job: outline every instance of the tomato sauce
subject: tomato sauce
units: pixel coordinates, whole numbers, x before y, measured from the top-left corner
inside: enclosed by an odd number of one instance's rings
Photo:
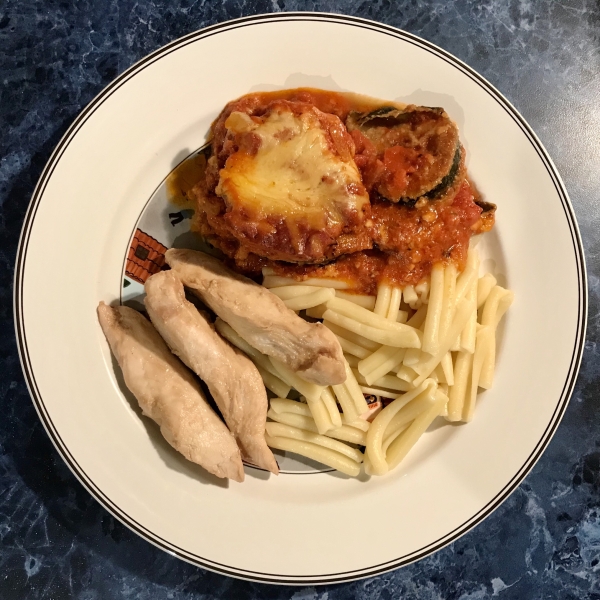
[[[408,106],[401,103],[384,101],[354,94],[304,88],[250,94],[228,103],[213,125],[213,157],[209,160],[205,181],[194,188],[197,211],[194,226],[209,242],[224,252],[229,262],[236,270],[252,277],[260,277],[260,269],[266,267],[274,270],[275,274],[301,281],[310,278],[328,278],[347,281],[352,292],[375,295],[379,284],[383,282],[399,286],[415,285],[429,277],[433,264],[440,262],[453,262],[461,271],[464,267],[471,235],[491,230],[494,224],[494,206],[481,201],[479,195],[467,178],[462,145],[455,178],[443,195],[432,200],[422,196],[410,203],[387,201],[384,197],[403,197],[409,186],[409,178],[430,168],[430,155],[424,151],[417,152],[400,144],[379,152],[372,141],[354,129],[345,135],[341,149],[336,136],[331,131],[331,142],[340,156],[346,153],[347,140],[351,138],[350,152],[361,174],[362,182],[370,195],[370,212],[356,232],[343,231],[335,241],[336,251],[325,256],[326,260],[338,256],[332,262],[317,264],[290,263],[271,259],[263,247],[258,248],[240,240],[227,226],[222,199],[213,192],[230,151],[229,145],[236,142],[226,137],[225,121],[234,110],[257,116],[262,115],[273,101],[307,103],[345,122],[351,111],[363,113],[390,106],[403,110]],[[431,111],[442,109],[421,109]]]
[[[384,282],[402,287],[417,284],[429,276],[432,265],[438,262],[454,262],[461,271],[465,264],[470,238],[476,232],[483,231],[482,210],[475,202],[475,194],[469,182],[465,180],[456,194],[450,202],[429,203],[421,207],[410,207],[381,201],[372,203],[373,238],[375,245],[373,249],[346,255],[327,265],[308,265],[302,266],[272,263],[276,274],[301,280],[313,277],[341,279],[347,281],[352,292],[375,295],[378,284]]]

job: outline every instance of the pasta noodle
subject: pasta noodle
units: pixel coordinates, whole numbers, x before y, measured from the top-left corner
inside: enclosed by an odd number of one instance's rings
[[[344,455],[358,463],[363,462],[363,455],[360,451],[332,438],[317,434],[291,426],[275,422],[268,422],[266,426],[267,434],[273,437],[286,437],[316,444],[337,452]]]
[[[383,453],[387,453],[387,448],[388,450],[390,444],[402,433],[408,428],[410,423],[405,423],[397,428],[383,439],[382,448]]]
[[[368,411],[368,406],[353,372],[347,362],[345,362],[346,380],[342,385],[344,385],[348,391],[354,403],[356,411],[361,415]]]
[[[403,310],[398,310],[396,314],[396,322],[401,323],[406,323],[408,318],[408,312]]]
[[[468,253],[467,262],[465,268],[458,278],[456,285],[456,302],[458,302],[464,298],[472,285],[477,285],[479,266],[480,263],[478,254],[475,250]]]
[[[374,296],[370,296],[355,294],[347,293],[340,290],[335,290],[335,296],[341,299],[352,302],[364,308],[369,310],[373,310],[375,306],[376,299]]]
[[[380,475],[385,474],[389,469],[383,449],[383,440],[385,432],[390,422],[397,412],[405,406],[411,401],[423,394],[431,394],[437,387],[433,381],[428,381],[397,399],[380,412],[371,425],[367,434],[367,438],[366,453],[374,473]]]
[[[364,394],[382,397],[391,399],[395,399],[400,395],[386,390],[379,388],[373,388],[362,386],[360,386],[361,390]]]
[[[400,350],[398,348],[387,346],[382,346],[374,352],[369,354],[366,358],[360,361],[358,365],[358,371],[365,377],[376,369],[380,365],[386,361]],[[391,370],[390,367],[384,374]]]
[[[277,413],[290,413],[297,414],[302,416],[311,417],[311,413],[307,404],[300,402],[283,398],[272,398],[270,402],[270,410]]]
[[[416,343],[420,344],[416,330],[409,325],[390,320],[383,316],[377,314],[347,301],[338,298],[334,298],[327,302],[328,309],[370,327],[376,328],[396,333],[401,338],[405,338],[414,344]],[[406,347],[419,347],[410,345]]]
[[[432,405],[433,401],[431,394],[425,394],[402,407],[390,421],[385,431],[384,437],[384,441],[392,436],[396,437],[395,432],[400,433],[403,428],[407,426],[421,413]],[[440,389],[441,385],[437,387]]]
[[[473,354],[466,351],[460,351],[457,356],[454,371],[454,383],[450,388],[448,405],[447,410],[447,419],[450,421],[460,421],[462,418],[466,392],[473,361]]]
[[[358,363],[360,362],[359,358],[350,354],[346,353],[345,352],[344,357],[355,373],[355,377],[356,376]]]
[[[348,283],[341,281],[330,279],[324,279],[310,278],[302,281],[302,285],[308,286],[332,288],[335,289],[348,289],[349,287]],[[289,278],[273,275],[268,275],[264,277],[262,285],[267,288],[274,288],[291,285],[295,285],[299,284],[296,280]]]
[[[423,306],[418,308],[414,314],[410,318],[407,322],[407,326],[408,325],[417,329],[420,329],[425,321],[427,313],[427,306]]]
[[[415,308],[419,308],[423,304],[428,304],[428,298],[430,287],[428,281],[422,281],[415,286],[415,291],[417,295],[417,300]]]
[[[406,366],[411,366],[419,363],[422,359],[423,354],[420,349],[411,348],[406,350],[402,363]]]
[[[483,363],[479,382],[479,386],[489,390],[492,385],[495,367],[495,330],[501,318],[514,299],[512,293],[496,285],[490,292],[483,307],[481,319],[481,324],[491,328],[490,338],[488,342],[487,349]]]
[[[384,346],[363,360],[358,363],[358,370],[364,376],[366,383],[370,385],[375,381],[389,372],[398,367],[405,355],[407,349],[385,346]]]
[[[449,386],[446,384],[440,383],[438,386],[438,390],[441,391],[444,395],[448,396],[449,390]],[[444,406],[443,410],[440,414],[440,416],[447,417],[448,415],[448,401]]]
[[[424,325],[422,346],[423,351],[433,355],[438,351],[439,345],[439,329],[444,297],[444,267],[440,264],[435,264],[431,273],[431,287],[427,313]]]
[[[323,403],[329,414],[329,416],[334,427],[340,427],[342,424],[342,418],[338,408],[336,400],[332,392],[329,388],[325,388],[321,395],[321,400]]]
[[[357,420],[360,416],[357,410],[352,397],[344,384],[341,384],[332,386],[333,391],[342,409],[343,414],[346,415],[347,419],[351,421]]]
[[[429,409],[420,414],[404,432],[390,444],[387,450],[386,457],[389,469],[395,468],[407,454],[421,436],[431,424],[436,417],[440,415],[448,399],[445,395],[440,392],[436,396],[436,401]]]
[[[288,412],[282,412],[278,413],[270,409],[266,415],[274,421],[293,426],[305,430],[318,433],[317,427],[312,417]],[[327,432],[327,436],[330,437],[359,445],[365,445],[366,441],[366,434],[361,430],[350,425],[342,424],[341,426],[334,428]]]
[[[346,329],[324,319],[324,324],[335,334],[340,336],[373,352],[378,349],[381,345],[360,335]]]
[[[412,384],[417,377],[417,373],[412,368],[405,365],[401,365],[397,373],[397,377],[402,380],[412,385],[410,387],[414,387]]]
[[[282,381],[271,373],[265,370],[260,366],[260,365],[256,364],[255,365],[263,380],[264,386],[278,396],[283,398],[287,397],[291,390],[291,386],[289,386]]]
[[[329,308],[330,303],[328,303],[328,307],[323,316],[324,320],[328,321],[341,328],[359,335],[379,344],[405,348],[420,347],[420,338],[417,330],[404,324],[388,321],[384,319],[381,320],[388,325],[384,328],[380,328],[379,325],[366,324],[354,318],[354,316],[348,316]],[[373,313],[369,313],[374,317],[377,317]],[[356,307],[357,311],[363,309]]]
[[[408,391],[413,388],[411,385],[399,379],[394,375],[386,375],[372,383],[373,386],[399,391]],[[353,371],[359,383],[366,384],[366,381],[358,371]]]
[[[336,336],[341,346],[344,353],[348,353],[358,358],[365,359],[373,354],[367,349],[341,336],[336,334]]]
[[[442,340],[446,335],[454,316],[456,297],[456,288],[457,270],[455,264],[450,264],[444,268],[444,282],[443,301],[439,327],[439,336]]]
[[[325,289],[329,289],[331,288],[326,288],[303,285],[288,285],[285,286],[273,288],[269,291],[284,301],[293,298],[302,296]],[[336,294],[334,290],[332,295]]]
[[[306,381],[297,376],[294,372],[278,360],[270,357],[269,360],[279,375],[281,379],[308,399],[316,401],[320,400],[324,387]]]
[[[314,292],[293,297],[283,300],[286,307],[294,311],[298,311],[315,307],[325,303],[331,298],[335,297],[335,293],[333,289],[329,288],[317,288]]]
[[[413,286],[409,285],[404,288],[403,293],[405,302],[412,308],[418,300],[419,298]]]
[[[436,417],[443,416],[450,422],[472,421],[479,388],[488,389],[493,383],[497,327],[514,298],[513,293],[501,287],[490,273],[479,277],[480,260],[476,251],[470,249],[463,272],[459,273],[454,265],[434,264],[430,280],[402,288],[380,283],[375,297],[348,293],[344,282],[314,278],[301,282],[277,276],[265,268],[265,284],[293,311],[306,311],[306,317],[321,319],[337,338],[344,353],[346,382],[325,388],[305,381],[284,365],[252,348],[219,318],[215,324],[218,331],[254,361],[268,389],[278,396],[270,400],[265,438],[271,447],[303,455],[351,475],[357,475],[362,467],[367,474],[383,475],[401,462]],[[292,389],[301,395],[301,401],[288,399]]]
[[[476,336],[476,346],[473,361],[470,386],[465,399],[462,418],[465,422],[469,422],[473,417],[476,400],[476,395],[482,368],[492,336],[492,332],[490,327],[480,326]]]
[[[477,279],[474,277],[465,293],[465,298],[469,304],[471,313],[466,325],[462,332],[459,340],[457,340],[459,348],[456,350],[463,350],[473,354],[475,350],[475,343],[477,320]]]
[[[401,288],[397,287],[392,287],[387,314],[387,320],[398,321],[398,313],[400,309],[402,294]]]
[[[319,434],[325,434],[330,430],[334,429],[334,425],[327,407],[320,396],[319,399],[306,399],[307,404],[313,418]]]
[[[469,306],[464,299],[458,306],[456,312],[456,317],[446,337],[441,344],[438,344],[438,349],[437,353],[423,363],[416,366],[415,371],[420,375],[413,381],[414,385],[418,385],[428,377],[439,363],[447,352],[448,352],[454,341],[464,327],[469,316]]]
[[[349,420],[345,415],[342,415],[343,423],[345,425],[347,425],[353,428],[358,429],[364,432],[368,431],[370,424],[369,422],[361,418],[353,420]]]
[[[373,310],[374,314],[381,316],[387,315],[389,309],[391,296],[391,286],[384,284],[380,284],[378,290],[375,306]]]
[[[438,380],[443,383],[447,383],[449,385],[453,385],[454,383],[453,365],[452,358],[450,351],[448,351],[443,357],[441,361],[439,366],[441,371],[441,377],[438,372]]]
[[[490,292],[497,282],[495,277],[488,273],[481,277],[478,282],[477,295],[477,308],[479,309],[485,302]]]
[[[311,442],[284,437],[272,436],[266,433],[265,438],[268,445],[272,448],[293,452],[322,463],[348,475],[353,476],[357,476],[360,472],[360,465],[355,461],[337,452]]]

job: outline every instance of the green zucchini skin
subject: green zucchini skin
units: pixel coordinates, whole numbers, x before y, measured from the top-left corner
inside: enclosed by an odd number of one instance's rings
[[[497,207],[495,204],[485,201],[481,199],[475,199],[475,204],[476,204],[482,209],[482,213],[495,212]]]
[[[434,188],[425,194],[423,195],[428,199],[432,200],[437,198],[444,194],[453,184],[459,172],[462,156],[462,147],[459,142],[456,149],[450,170],[443,178],[441,182]],[[409,199],[401,199],[405,201]]]
[[[386,149],[398,146],[411,149],[420,156],[428,156],[425,168],[410,174],[406,193],[399,197],[390,197],[386,187],[379,184],[373,190],[388,201],[412,204],[421,198],[432,200],[440,197],[451,188],[462,171],[463,150],[458,135],[458,129],[445,112],[443,108],[415,106],[411,105],[403,109],[391,106],[383,106],[367,113],[350,112],[346,121],[347,131],[357,130],[375,146],[378,158],[382,161]]]

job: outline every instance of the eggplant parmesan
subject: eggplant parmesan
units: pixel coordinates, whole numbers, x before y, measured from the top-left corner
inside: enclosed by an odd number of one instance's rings
[[[362,232],[369,208],[369,197],[354,159],[354,142],[337,116],[325,113],[308,103],[278,100],[268,104],[260,114],[237,107],[229,112],[220,130],[216,131],[214,145],[221,150],[209,159],[210,192],[214,194],[212,201],[217,210],[212,214],[208,212],[206,218],[209,225],[233,239],[245,250],[274,260],[317,263],[337,256],[341,251],[358,250],[366,246]],[[347,242],[338,244],[339,237]]]
[[[393,202],[416,202],[420,197],[435,198],[443,195],[459,174],[462,152],[457,128],[443,109],[411,106],[402,109],[386,106],[367,113],[352,111],[348,116],[346,124],[354,139],[365,150],[364,157],[363,170],[371,188],[384,198]]]
[[[211,152],[205,173],[190,193],[197,207],[194,228],[224,254],[239,272],[259,276],[261,268],[270,267],[277,274],[301,280],[310,277],[342,278],[357,292],[372,293],[383,280],[398,285],[416,284],[429,275],[433,263],[451,261],[463,268],[470,237],[493,227],[495,206],[483,201],[466,175],[465,154],[456,125],[443,109],[382,101],[353,94],[310,89],[299,89],[249,94],[227,104],[212,126]]]

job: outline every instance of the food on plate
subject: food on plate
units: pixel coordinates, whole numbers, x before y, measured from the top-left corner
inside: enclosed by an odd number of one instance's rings
[[[333,334],[321,324],[309,323],[297,316],[277,297],[247,278],[231,271],[220,261],[201,252],[186,250],[170,249],[166,254],[166,261],[182,280],[185,286],[191,289],[208,306],[254,348],[267,355],[278,360],[304,380],[320,385],[342,384],[346,377],[341,347]]]
[[[434,199],[445,193],[459,176],[464,167],[462,160],[463,151],[459,140],[458,129],[443,109],[413,106],[400,109],[393,106],[385,106],[366,113],[351,110],[346,121],[348,130],[358,144],[369,149],[364,154],[362,169],[369,186],[384,198],[393,202],[415,202],[420,198]]]
[[[126,385],[136,398],[144,414],[156,422],[166,440],[187,459],[198,464],[217,477],[233,479],[240,482],[244,480],[244,472],[239,449],[233,436],[209,405],[193,375],[172,353],[150,322],[138,312],[125,306],[111,307],[101,302],[97,309],[100,325],[122,370]]]
[[[206,382],[246,460],[275,473],[279,472],[270,448],[305,456],[348,475],[382,475],[397,467],[436,418],[466,422],[472,420],[479,389],[489,389],[494,381],[497,327],[515,297],[489,273],[479,277],[480,259],[470,238],[493,228],[496,206],[482,199],[467,173],[466,154],[456,125],[443,108],[409,105],[350,94],[311,89],[251,93],[228,103],[213,124],[211,146],[203,149],[194,171],[198,183],[186,179],[185,196],[196,207],[191,229],[213,246],[219,257],[192,250],[169,249],[164,257],[171,271],[154,275],[146,282],[146,307],[155,326],[173,351]],[[213,323],[185,298],[184,286],[217,315]]]
[[[371,474],[382,475],[399,464],[418,439],[435,419],[441,414],[449,398],[441,391],[435,381],[431,379],[427,379],[418,387],[406,393],[384,408],[374,420],[367,434],[365,465],[366,472]],[[410,417],[406,417],[410,411]]]
[[[215,144],[221,144],[220,155],[227,157],[218,177],[215,194],[224,201],[228,209],[215,223],[215,227],[223,227],[249,250],[259,255],[290,262],[310,261],[317,262],[335,257],[341,249],[336,240],[342,233],[347,240],[354,238],[350,246],[358,250],[366,246],[359,229],[368,215],[369,196],[362,183],[360,173],[353,159],[353,140],[337,116],[325,113],[307,103],[276,100],[259,116],[240,111],[231,112],[224,124],[227,133],[224,140],[215,139]]]
[[[152,275],[145,283],[145,306],[153,324],[172,351],[205,382],[227,425],[239,446],[243,460],[277,474],[278,467],[271,451],[265,441],[265,428],[268,406],[267,395],[260,375],[251,360],[224,341],[209,322],[185,296],[183,285],[173,270]]]
[[[321,391],[324,398],[331,393],[339,405],[341,421],[348,430],[360,431],[365,437],[362,441],[348,434],[340,438],[338,429],[332,423],[328,428],[318,427],[318,418],[311,405],[289,400],[272,399],[268,416],[270,420],[288,426],[275,432],[267,422],[267,442],[273,447],[304,455],[349,474],[357,470],[326,446],[327,452],[313,448],[322,444],[312,433],[364,446],[364,467],[367,474],[383,475],[400,463],[436,417],[445,416],[448,421],[470,421],[473,417],[478,388],[489,389],[493,381],[497,326],[514,298],[513,293],[499,286],[490,274],[479,277],[479,258],[476,250],[470,250],[464,270],[460,273],[454,264],[435,264],[428,285],[401,288],[382,284],[376,297],[353,296],[337,289],[320,305],[311,304],[306,313],[309,317],[323,319],[323,324],[333,331],[340,342],[351,375],[345,383],[354,382],[368,402],[368,409],[357,416],[357,411],[346,407],[347,391],[334,385]],[[318,287],[300,284],[292,279],[277,278],[271,281],[271,291],[302,308],[302,298],[310,298]],[[418,344],[413,344],[395,332],[390,337],[390,328],[400,325],[417,336]]]
[[[460,142],[457,126],[442,108],[421,107],[345,93],[305,88],[248,94],[227,104],[212,126],[212,144],[205,174],[187,194],[197,204],[193,228],[225,254],[238,271],[257,277],[263,268],[275,275],[303,281],[311,278],[337,280],[353,292],[375,296],[379,284],[416,285],[428,278],[434,263],[453,262],[462,270],[466,260],[470,236],[493,228],[495,205],[483,201],[467,174],[464,148]]]

